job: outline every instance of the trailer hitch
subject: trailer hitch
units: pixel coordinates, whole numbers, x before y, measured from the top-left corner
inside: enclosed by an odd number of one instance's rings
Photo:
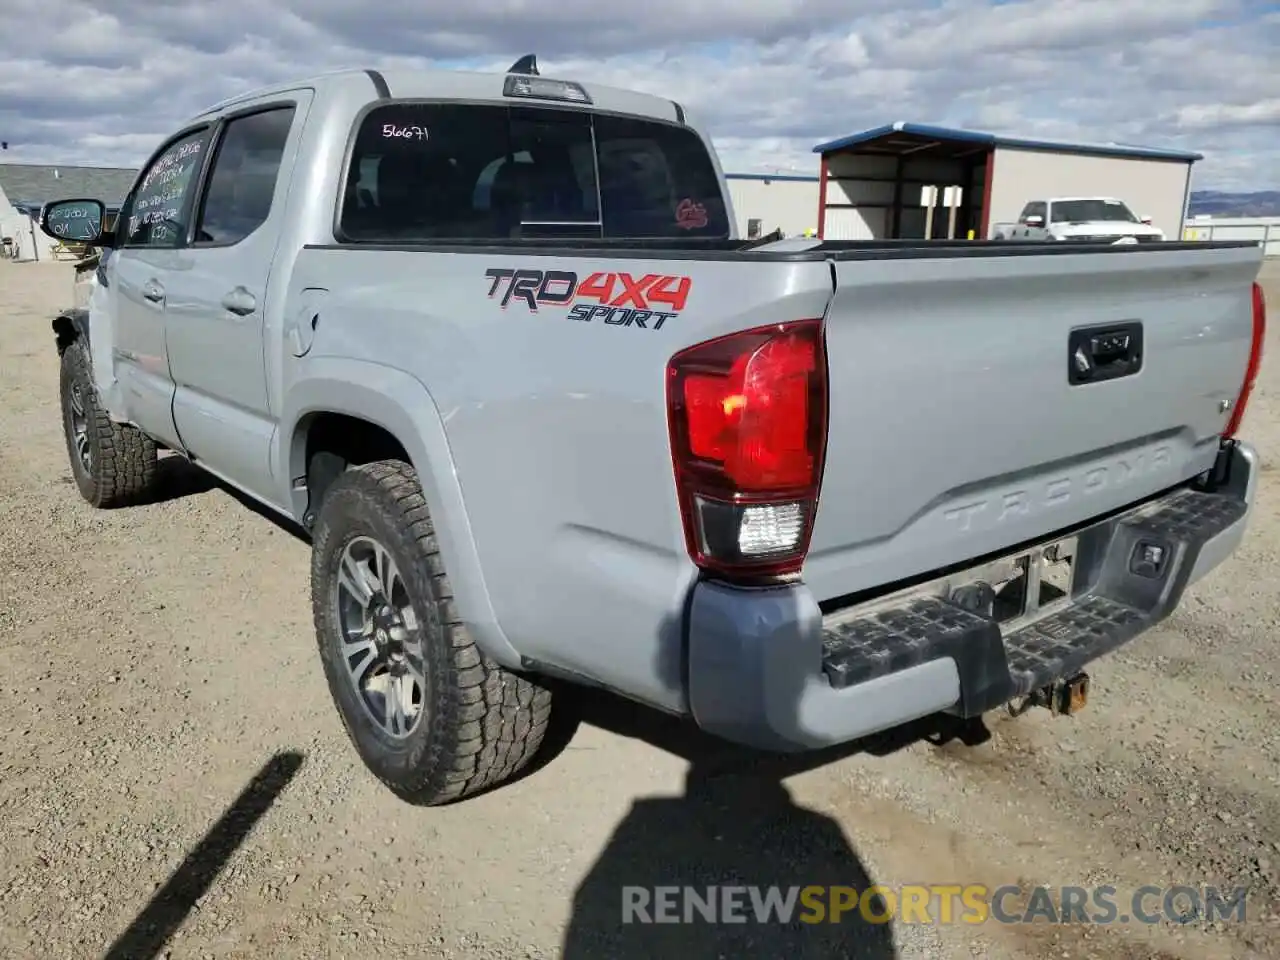
[[[1018,701],[1012,702],[1008,705],[1008,712],[1013,716],[1018,716],[1035,706],[1047,708],[1054,716],[1072,716],[1087,707],[1090,680],[1087,673],[1081,672],[1065,680],[1060,680],[1037,690]]]

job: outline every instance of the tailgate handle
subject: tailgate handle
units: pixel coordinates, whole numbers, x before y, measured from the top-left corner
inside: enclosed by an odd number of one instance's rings
[[[1097,383],[1134,374],[1141,370],[1143,351],[1142,323],[1134,321],[1121,324],[1083,327],[1071,331],[1068,344],[1068,379],[1071,384]]]

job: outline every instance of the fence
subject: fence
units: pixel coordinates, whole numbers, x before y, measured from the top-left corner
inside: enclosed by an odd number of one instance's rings
[[[1280,217],[1251,217],[1247,218],[1217,218],[1201,220],[1189,220],[1184,224],[1183,239],[1193,241],[1226,240],[1254,240],[1263,242],[1265,257],[1280,257]]]

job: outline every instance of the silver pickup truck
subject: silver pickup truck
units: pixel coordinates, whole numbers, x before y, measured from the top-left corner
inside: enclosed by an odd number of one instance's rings
[[[455,800],[514,776],[539,750],[555,695],[587,683],[689,718],[715,735],[762,749],[796,751],[838,744],[939,712],[968,717],[1027,700],[1070,711],[1084,694],[1082,667],[1166,617],[1189,584],[1225,559],[1241,540],[1256,488],[1258,456],[1237,436],[1264,342],[1259,247],[1251,243],[1168,243],[1143,247],[983,242],[746,242],[737,237],[725,180],[706,134],[677,102],[543,76],[526,60],[504,75],[351,71],[265,89],[217,105],[178,129],[149,159],[110,230],[95,199],[73,198],[44,209],[43,229],[103,249],[88,306],[54,319],[67,445],[78,490],[99,508],[135,503],[151,495],[159,450],[171,450],[309,531],[318,649],[337,708],[364,763],[398,794],[424,804]]]

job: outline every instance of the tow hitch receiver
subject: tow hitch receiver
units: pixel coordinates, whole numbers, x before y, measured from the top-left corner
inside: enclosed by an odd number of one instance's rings
[[[1018,716],[1037,706],[1046,708],[1055,716],[1071,716],[1081,711],[1087,705],[1089,684],[1089,676],[1082,671],[1066,680],[1058,681],[1006,705],[1007,712],[1012,716]]]
[[[1082,672],[1066,680],[1057,682],[1044,688],[1035,695],[1035,700],[1041,705],[1045,706],[1055,715],[1069,716],[1078,713],[1087,705],[1089,684],[1089,676]]]

